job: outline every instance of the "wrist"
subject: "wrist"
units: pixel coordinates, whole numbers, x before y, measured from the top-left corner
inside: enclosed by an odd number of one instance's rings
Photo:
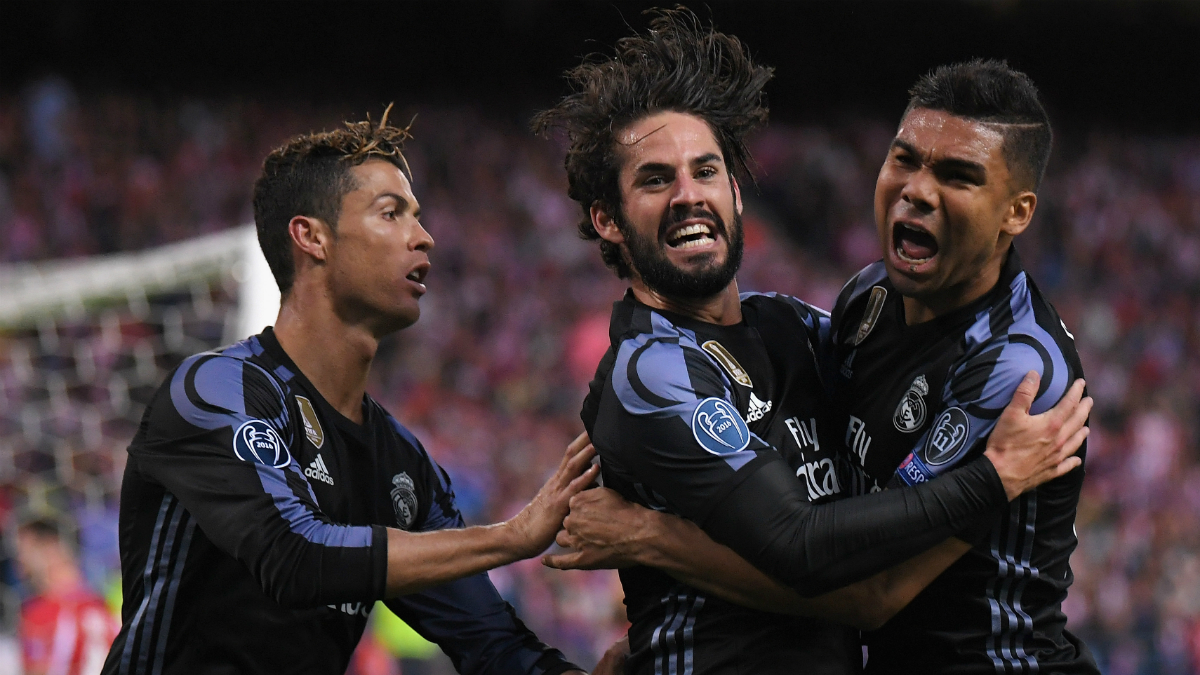
[[[682,523],[682,519],[668,517],[658,512],[646,509],[640,516],[635,535],[628,544],[631,548],[630,556],[637,564],[664,569],[672,558],[668,552],[670,545],[678,536],[673,526]]]
[[[999,468],[996,464],[993,458],[993,449],[989,446],[985,451],[982,458],[981,466],[984,471],[992,480],[992,488],[998,492],[1003,492],[1005,503],[1011,501],[1020,495],[1023,491],[1022,486],[1016,485],[1010,485],[1010,481],[1005,480],[999,473]]]
[[[521,521],[524,511],[507,520],[489,527],[492,531],[498,552],[509,561],[503,564],[533,557],[542,551],[534,551],[534,544],[528,530]]]

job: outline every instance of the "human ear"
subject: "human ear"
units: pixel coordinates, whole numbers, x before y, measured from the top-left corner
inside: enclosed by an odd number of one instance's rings
[[[741,216],[743,212],[743,204],[740,192],[740,187],[736,179],[731,177],[731,181],[735,202],[736,213]]]
[[[295,216],[288,222],[289,237],[302,254],[314,260],[325,261],[328,255],[332,234],[327,225],[319,219],[306,216]]]
[[[1037,197],[1035,193],[1028,191],[1023,191],[1014,196],[1010,202],[1007,214],[1001,227],[1001,231],[1012,237],[1019,235],[1029,226],[1037,204]]]
[[[624,243],[624,237],[619,228],[615,220],[609,213],[606,207],[597,201],[590,207],[590,215],[593,226],[599,236],[606,241],[616,244]]]

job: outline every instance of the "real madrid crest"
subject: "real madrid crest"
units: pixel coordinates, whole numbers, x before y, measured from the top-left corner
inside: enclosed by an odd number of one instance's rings
[[[418,504],[415,492],[415,484],[411,477],[405,472],[401,472],[392,478],[393,488],[390,492],[396,516],[397,525],[402,530],[408,530],[413,524],[416,518],[418,508]]]
[[[919,375],[914,380],[900,402],[893,416],[894,425],[900,431],[906,433],[912,432],[922,427],[926,419],[926,406],[924,398],[929,393],[929,387],[924,375]]]

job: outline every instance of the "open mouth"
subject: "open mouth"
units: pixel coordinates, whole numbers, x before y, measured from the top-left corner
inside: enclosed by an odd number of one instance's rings
[[[893,226],[893,245],[898,258],[906,263],[919,264],[926,262],[933,258],[938,252],[938,245],[936,239],[926,231],[897,221]]]
[[[418,284],[423,284],[424,280],[428,273],[430,266],[428,263],[424,263],[419,265],[407,274],[405,278]]]
[[[715,243],[716,239],[711,226],[703,223],[697,223],[677,228],[667,234],[666,243],[671,248],[683,250],[703,246],[711,243]]]

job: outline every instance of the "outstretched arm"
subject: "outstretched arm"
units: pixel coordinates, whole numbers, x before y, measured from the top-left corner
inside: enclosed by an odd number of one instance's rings
[[[528,505],[508,521],[492,525],[414,533],[388,528],[386,597],[394,597],[479,573],[539,554],[551,544],[567,513],[570,498],[594,481],[599,471],[598,466],[588,466],[595,452],[583,433],[569,445],[557,470]]]

